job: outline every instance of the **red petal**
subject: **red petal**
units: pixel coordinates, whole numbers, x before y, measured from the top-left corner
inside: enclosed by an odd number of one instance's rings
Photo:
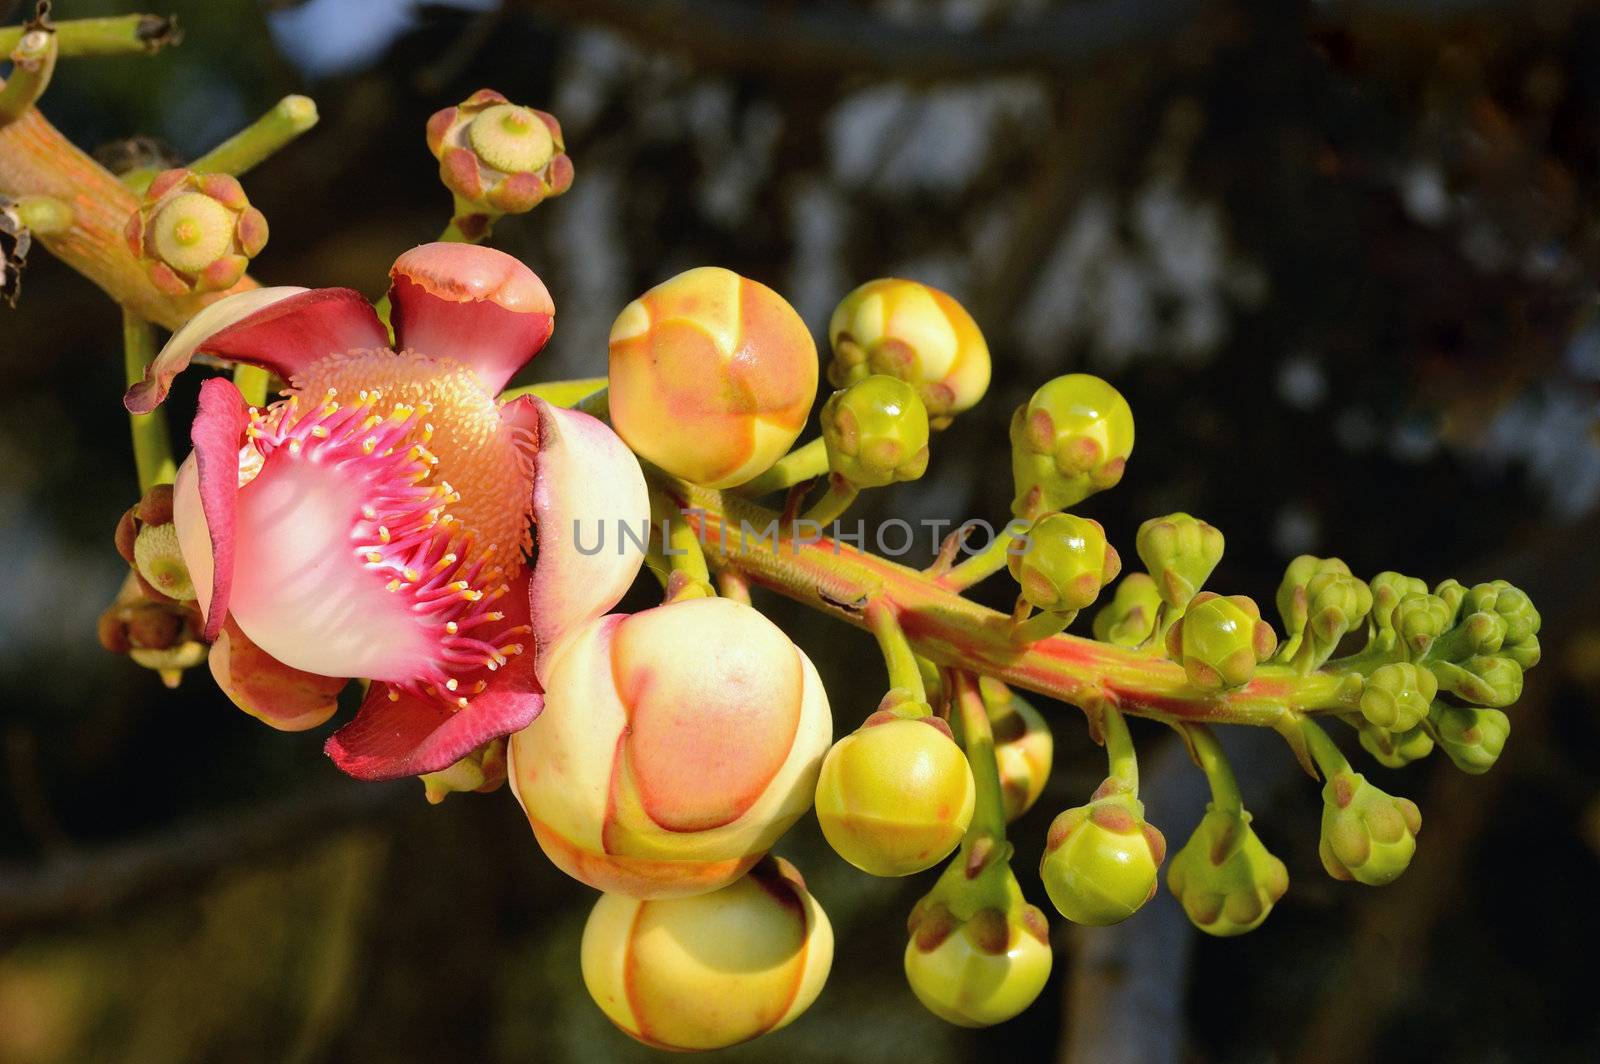
[[[497,671],[480,670],[461,678],[461,690],[469,690],[481,679],[488,687],[471,698],[465,709],[453,710],[437,699],[397,690],[384,683],[374,683],[355,718],[327,741],[325,751],[343,772],[362,780],[384,780],[441,771],[490,740],[521,730],[534,720],[543,709],[543,691],[534,674],[534,655],[530,651],[513,657]],[[526,623],[527,570],[505,598],[507,621],[513,625]]]
[[[203,637],[207,641],[216,641],[226,617],[233,578],[233,565],[237,531],[239,453],[248,419],[248,407],[238,389],[226,378],[211,378],[202,385],[197,413],[190,430],[198,477],[198,492],[211,545],[213,573],[211,597],[205,611],[206,622]]]
[[[219,686],[240,709],[276,729],[284,731],[301,731],[316,727],[329,719],[337,708],[337,696],[348,680],[304,672],[284,664],[258,647],[230,620],[225,625],[209,654],[210,669]]]
[[[391,269],[394,330],[397,348],[408,348],[433,357],[453,359],[473,369],[491,394],[496,393],[547,341],[553,329],[554,306],[544,285],[526,265],[506,253],[477,245],[439,242],[420,246],[402,255]]]

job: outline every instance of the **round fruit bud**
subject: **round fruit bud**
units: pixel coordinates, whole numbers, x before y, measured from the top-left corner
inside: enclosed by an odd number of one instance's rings
[[[1455,608],[1438,595],[1412,593],[1403,597],[1395,607],[1391,620],[1397,643],[1414,662],[1420,659],[1431,649],[1433,644],[1450,626],[1455,616]]]
[[[1165,855],[1165,841],[1160,831],[1144,821],[1144,804],[1110,777],[1100,787],[1089,804],[1061,812],[1050,827],[1040,871],[1048,895],[1059,912],[1072,922],[1092,926],[1108,926],[1128,918],[1150,899],[1156,889],[1157,871]]]
[[[1087,374],[1070,374],[1048,381],[1012,416],[1010,434],[1015,495],[1012,510],[1020,516],[1067,509],[1091,495],[1119,483],[1135,441],[1132,412],[1123,396],[1105,380]]]
[[[1219,809],[1210,804],[1198,828],[1173,859],[1167,874],[1167,885],[1197,928],[1219,937],[1239,935],[1258,928],[1287,889],[1288,877],[1285,864],[1266,849],[1250,826],[1251,814],[1241,809]]]
[[[1047,981],[1052,964],[1047,921],[1038,907],[1025,903],[1015,878],[1007,869],[1008,908],[981,908],[962,921],[934,894],[919,901],[909,920],[910,939],[903,958],[907,980],[920,1003],[947,1022],[967,1027],[990,1026],[1013,1018],[1035,1001]]]
[[[1422,818],[1416,804],[1407,799],[1392,797],[1366,780],[1363,775],[1346,770],[1331,775],[1323,790],[1324,805],[1319,852],[1327,872],[1336,879],[1357,881],[1369,885],[1383,885],[1393,881],[1406,869],[1413,855]]]
[[[833,353],[827,376],[835,388],[842,388],[870,374],[884,374],[904,380],[918,390],[934,428],[944,428],[954,415],[974,406],[987,390],[991,370],[989,349],[975,322],[962,306],[945,293],[926,285],[904,279],[884,278],[865,283],[847,295],[834,310],[829,325],[829,338]]]
[[[1438,682],[1428,670],[1410,663],[1396,663],[1379,666],[1364,680],[1359,707],[1364,718],[1376,727],[1388,732],[1406,732],[1415,728],[1426,716],[1438,689]]]
[[[816,814],[824,835],[837,853],[857,868],[877,876],[905,876],[933,866],[955,849],[966,832],[975,808],[976,788],[969,764],[943,721],[936,717],[903,718],[886,712],[874,714],[859,730],[835,743],[823,763],[815,794]]]
[[[821,413],[821,428],[830,470],[858,488],[881,487],[894,482],[919,479],[927,469],[929,429],[925,407],[912,386],[896,378],[880,374],[869,376],[831,395]]]
[[[561,870],[599,889],[643,897],[681,896],[714,890],[741,876],[806,809],[832,732],[826,697],[813,665],[784,634],[758,611],[727,598],[687,599],[634,614],[602,617],[544,651],[544,712],[510,740],[510,781],[543,850]]]
[[[581,946],[581,973],[591,997],[613,1023],[630,1036],[655,1048],[683,1051],[716,1049],[740,1043],[786,1026],[812,1005],[828,976],[834,949],[832,925],[791,864],[781,859],[767,857],[734,882],[715,891],[693,897],[647,900],[607,892],[596,904],[586,923]]]
[[[612,326],[609,344],[609,410],[615,429],[636,453],[675,476],[714,488],[734,487],[759,475],[790,449],[804,426],[816,391],[818,368],[814,342],[798,314],[781,296],[767,287],[720,267],[699,267],[680,274],[656,286],[626,306]]]
[[[1276,647],[1276,637],[1270,626],[1260,619],[1259,609],[1252,600],[1244,596],[1222,597],[1206,591],[1194,596],[1185,615],[1167,631],[1166,645],[1169,656],[1183,665],[1191,683],[1200,688],[1218,690],[1240,686],[1251,678],[1257,664],[1266,660]]]
[[[1497,761],[1509,736],[1510,726],[1509,716],[1497,709],[1440,705],[1435,706],[1429,717],[1440,746],[1461,771],[1475,775],[1487,772]]]
[[[1118,585],[1111,602],[1096,613],[1093,622],[1093,633],[1096,639],[1125,647],[1135,647],[1144,643],[1154,631],[1158,610],[1162,600],[1156,582],[1146,573],[1132,573],[1125,577]]]
[[[510,103],[502,94],[487,89],[478,91],[461,104],[438,111],[427,122],[426,137],[429,150],[440,162],[440,179],[457,199],[457,223],[469,236],[480,237],[489,219],[505,214],[526,212],[549,197],[559,196],[571,186],[574,174],[570,158],[566,156],[559,122],[549,113]]]
[[[1433,751],[1435,743],[1426,726],[1420,724],[1407,731],[1391,732],[1375,726],[1364,720],[1359,720],[1358,737],[1361,746],[1378,762],[1388,768],[1397,769],[1427,756]]]
[[[1118,553],[1109,545],[1100,522],[1063,513],[1052,513],[1039,518],[1024,536],[1024,550],[1007,552],[1007,564],[1025,599],[1036,608],[1046,612],[1073,613],[1092,605],[1102,588],[1120,573],[1121,563]]]
[[[265,215],[251,206],[238,179],[226,174],[200,174],[182,168],[164,171],[152,181],[125,228],[125,238],[133,255],[144,263],[153,284],[165,294],[178,296],[229,289],[243,277],[250,259],[260,253],[268,238]]]
[[[1017,819],[1030,809],[1041,795],[1051,770],[1053,755],[1053,736],[1043,716],[1030,704],[1001,681],[986,676],[979,678],[979,686],[991,727],[1005,813],[1008,822]],[[955,724],[959,729],[959,714]]]
[[[1151,576],[1162,599],[1175,608],[1183,609],[1201,589],[1222,557],[1224,550],[1224,535],[1209,523],[1182,512],[1144,521],[1136,535],[1136,551]]]

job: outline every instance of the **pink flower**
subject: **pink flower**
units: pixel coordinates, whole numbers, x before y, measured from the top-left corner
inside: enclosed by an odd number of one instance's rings
[[[527,726],[543,708],[535,652],[614,607],[639,571],[641,552],[574,550],[577,522],[647,522],[648,499],[637,459],[601,421],[527,397],[500,404],[495,395],[549,338],[554,305],[539,278],[517,259],[484,247],[436,242],[402,254],[391,270],[394,346],[373,308],[353,289],[265,288],[237,294],[206,307],[174,336],[124,402],[135,413],[156,408],[175,375],[198,353],[267,368],[290,382],[284,397],[257,410],[224,378],[205,381],[191,435],[194,448],[175,481],[174,520],[205,619],[213,674],[240,707],[276,727],[297,731],[327,721],[345,677],[374,681],[356,717],[328,740],[327,751],[341,769],[358,778],[383,779],[442,770],[484,743]]]

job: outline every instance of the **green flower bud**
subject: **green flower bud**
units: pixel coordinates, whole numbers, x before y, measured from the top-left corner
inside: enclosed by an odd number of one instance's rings
[[[1359,721],[1358,736],[1361,746],[1378,762],[1388,768],[1397,769],[1429,755],[1435,744],[1426,726],[1420,724],[1407,731],[1391,732],[1375,726],[1363,719]]]
[[[1366,780],[1363,775],[1346,770],[1333,774],[1323,789],[1324,804],[1319,852],[1327,872],[1336,879],[1357,881],[1369,885],[1383,885],[1393,881],[1405,870],[1414,852],[1421,819],[1417,806],[1408,799],[1392,797]]]
[[[1136,538],[1136,551],[1156,584],[1162,598],[1175,608],[1183,609],[1201,589],[1222,557],[1224,550],[1224,537],[1220,531],[1204,521],[1183,513],[1175,513],[1167,516],[1149,519],[1140,526]]]
[[[945,723],[937,717],[904,718],[885,712],[874,714],[860,729],[836,743],[823,761],[815,795],[816,816],[828,842],[846,861],[875,876],[902,876],[921,871],[939,862],[959,845],[974,813],[976,791],[971,769]]]
[[[152,283],[166,295],[178,296],[229,289],[243,277],[250,259],[260,253],[268,238],[266,217],[250,204],[238,179],[226,174],[199,174],[186,169],[170,169],[158,175],[150,184],[137,209],[129,218],[123,235],[133,255],[145,265]]]
[[[1498,623],[1499,644],[1494,646],[1482,645],[1478,652],[1497,652],[1509,657],[1524,669],[1533,667],[1539,661],[1540,651],[1537,635],[1541,626],[1541,618],[1527,594],[1502,579],[1474,586],[1463,598],[1462,614],[1471,612],[1472,616],[1493,616]]]
[[[1194,596],[1186,613],[1167,631],[1166,644],[1168,655],[1183,665],[1191,683],[1197,687],[1214,690],[1236,687],[1248,682],[1258,664],[1269,657],[1276,646],[1276,637],[1270,626],[1260,619],[1259,607],[1246,596],[1222,597],[1206,591]]]
[[[1093,634],[1097,640],[1125,647],[1135,647],[1144,643],[1154,630],[1161,596],[1154,580],[1146,573],[1132,573],[1125,577],[1118,585],[1111,602],[1096,613],[1093,622]]]
[[[1158,868],[1165,856],[1165,841],[1160,831],[1144,821],[1144,804],[1110,777],[1099,788],[1089,804],[1064,811],[1052,822],[1039,872],[1051,901],[1065,918],[1089,926],[1109,926],[1130,917],[1155,893]]]
[[[1523,686],[1523,668],[1509,657],[1495,655],[1491,656],[1475,656],[1460,664],[1443,661],[1426,661],[1426,667],[1434,674],[1440,688],[1452,692],[1465,701],[1487,707],[1504,708],[1513,704],[1520,698]]]
[[[833,394],[824,405],[821,416],[821,429],[830,469],[856,487],[881,487],[894,482],[914,480],[924,475],[929,459],[929,427],[926,409],[913,387],[900,379],[882,374],[869,376]]]
[[[1363,621],[1372,608],[1373,596],[1369,586],[1352,575],[1347,565],[1340,559],[1322,559],[1304,554],[1289,565],[1276,597],[1276,603],[1286,626],[1286,655],[1309,667],[1318,667],[1332,655],[1345,635]]]
[[[1416,728],[1425,717],[1438,689],[1438,683],[1430,671],[1410,663],[1382,665],[1365,678],[1359,707],[1364,718],[1374,726],[1388,732],[1406,732]]]
[[[1389,649],[1393,644],[1393,615],[1401,599],[1410,594],[1425,595],[1429,592],[1426,583],[1422,580],[1391,571],[1380,572],[1369,583],[1373,604],[1370,617],[1379,633],[1390,633],[1391,637],[1384,649]]]
[[[1436,587],[1433,593],[1445,602],[1453,618],[1467,595],[1467,588],[1458,581],[1452,578],[1443,581]]]
[[[1015,877],[1007,867],[1005,877],[1009,902],[1005,910],[989,907],[979,909],[963,920],[947,906],[938,887],[914,907],[908,922],[911,937],[904,954],[905,974],[914,994],[927,1009],[948,1022],[967,1027],[990,1026],[1015,1017],[1037,998],[1048,978],[1052,962],[1047,921],[1038,907],[1025,903]]]
[[[1258,928],[1287,889],[1288,877],[1285,864],[1266,849],[1250,826],[1251,814],[1242,810],[1220,810],[1211,804],[1196,831],[1174,857],[1167,874],[1168,889],[1179,901],[1192,922],[1204,932],[1221,937],[1239,935]]]
[[[1134,444],[1134,424],[1130,407],[1118,391],[1102,379],[1087,374],[1070,374],[1051,380],[1037,390],[1028,403],[1015,410],[1010,427],[1015,494],[1012,511],[1021,516],[1068,509],[1089,496],[1119,482]]]
[[[1449,628],[1456,611],[1445,599],[1435,595],[1421,595],[1412,593],[1403,597],[1394,609],[1392,624],[1398,643],[1413,661],[1419,660],[1432,648],[1433,644]]]
[[[1038,519],[1023,538],[1024,550],[1007,554],[1008,568],[1021,587],[1023,598],[1042,611],[1074,613],[1092,604],[1105,584],[1115,578],[1121,567],[1120,555],[1108,543],[1100,522],[1063,513],[1053,513]]]
[[[142,525],[136,535],[133,548],[135,569],[144,580],[167,597],[179,601],[195,600],[196,594],[186,564],[179,549],[175,525],[170,522],[156,525]]]
[[[1292,639],[1302,631],[1310,616],[1310,602],[1309,585],[1314,578],[1327,574],[1349,576],[1352,572],[1340,558],[1323,559],[1310,555],[1300,555],[1288,564],[1276,594],[1275,603],[1287,637]]]
[[[1460,707],[1437,704],[1430,715],[1430,721],[1438,737],[1439,745],[1461,771],[1475,775],[1487,772],[1500,757],[1510,732],[1510,718],[1500,710],[1474,707]]]

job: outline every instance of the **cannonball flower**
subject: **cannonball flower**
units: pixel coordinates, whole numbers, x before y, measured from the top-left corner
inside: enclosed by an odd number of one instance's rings
[[[650,1046],[682,1051],[715,1049],[737,1044],[789,1025],[814,1002],[829,975],[835,946],[830,922],[793,865],[783,859],[767,857],[739,879],[711,893],[681,898],[645,900],[614,893],[604,894],[592,910],[584,930],[581,951],[582,976],[593,999],[621,1031]]]
[[[137,209],[128,219],[124,234],[131,252],[144,263],[153,284],[167,295],[181,296],[193,293],[227,290],[245,274],[249,260],[259,254],[268,239],[268,225],[262,212],[251,206],[239,180],[228,174],[200,174],[181,168],[164,171],[151,182]]]
[[[394,344],[373,308],[355,290],[284,287],[249,290],[211,304],[177,332],[124,400],[130,412],[149,412],[196,353],[266,368],[289,382],[283,397],[261,409],[249,407],[230,380],[205,381],[191,435],[194,449],[176,476],[173,520],[204,619],[214,676],[238,705],[276,727],[298,730],[325,722],[346,677],[373,681],[357,716],[328,741],[327,751],[341,769],[361,779],[382,779],[440,771],[491,740],[528,725],[543,704],[535,660],[562,635],[609,610],[632,582],[642,560],[640,550],[577,551],[573,542],[579,522],[647,521],[648,501],[638,461],[600,421],[527,397],[501,404],[494,396],[550,336],[554,308],[542,283],[523,263],[498,251],[464,244],[429,244],[402,254],[391,270]]]
[[[818,367],[815,343],[798,313],[774,290],[729,270],[708,265],[677,274],[629,303],[614,321],[609,338],[608,396],[611,422],[637,454],[675,476],[713,488],[733,487],[755,478],[791,448],[806,422],[817,389]]]
[[[585,626],[557,644],[543,673],[545,713],[509,741],[510,782],[542,849],[562,870],[597,889],[650,898],[692,895],[718,889],[742,875],[807,809],[833,729],[827,699],[813,664],[778,627],[756,610],[726,598],[685,599],[631,615],[613,614]]]

